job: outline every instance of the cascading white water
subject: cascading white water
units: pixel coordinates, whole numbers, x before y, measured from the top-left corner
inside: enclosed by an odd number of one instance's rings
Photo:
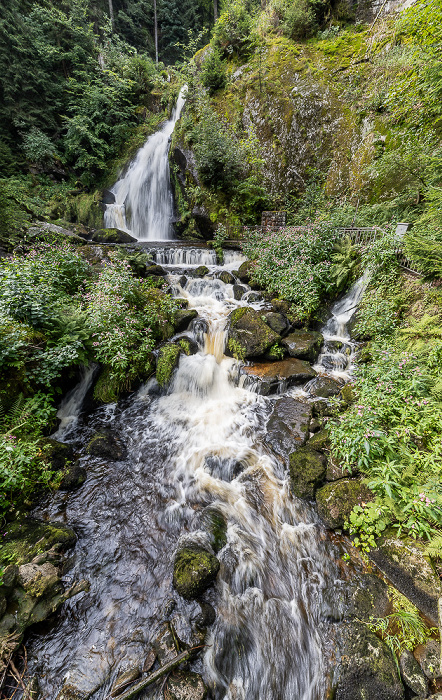
[[[170,182],[170,174],[168,156],[171,135],[179,118],[184,105],[187,88],[185,85],[181,90],[172,116],[159,131],[151,135],[139,151],[126,172],[110,189],[115,196],[115,203],[107,205],[104,215],[105,227],[118,229],[128,232],[140,241],[162,241],[174,239],[171,222],[173,217],[173,197]]]
[[[74,428],[76,424],[82,408],[83,403],[87,393],[91,386],[95,375],[98,369],[98,364],[92,363],[87,367],[81,367],[81,379],[76,386],[70,391],[62,402],[57,412],[57,417],[60,421],[58,429],[52,437],[57,440],[63,440],[70,430]]]

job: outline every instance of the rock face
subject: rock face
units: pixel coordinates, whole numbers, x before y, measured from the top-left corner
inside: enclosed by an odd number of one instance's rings
[[[267,395],[273,391],[277,390],[282,382],[287,388],[296,384],[301,384],[317,374],[315,370],[305,361],[292,358],[282,360],[268,363],[255,363],[252,367],[243,367],[243,372],[260,383],[260,394]]]
[[[262,319],[260,315],[256,310],[246,307],[242,307],[232,311],[229,317],[227,347],[229,352],[245,358],[252,358],[261,356],[273,345],[280,340],[280,336],[273,332],[269,327]]]
[[[298,401],[290,397],[282,397],[274,402],[272,411],[266,425],[265,441],[275,453],[285,458],[291,453],[303,446],[306,442],[311,415],[310,408],[308,404]]]
[[[198,598],[215,580],[220,567],[220,563],[216,557],[202,548],[194,547],[185,547],[177,552],[174,563],[173,584],[178,593],[187,600]]]
[[[235,279],[231,273],[226,270],[224,270],[216,276],[224,283],[227,284],[233,284],[235,283]]]
[[[197,277],[202,278],[208,274],[209,272],[209,268],[203,265],[202,265],[198,267],[193,271],[193,276]]]
[[[427,679],[434,679],[440,677],[440,669],[441,647],[440,643],[434,639],[429,639],[426,644],[420,646],[415,649],[414,654]]]
[[[317,489],[324,481],[326,469],[326,460],[323,455],[307,446],[302,448],[291,454],[289,459],[290,469],[290,477],[291,489],[295,496],[301,498],[312,499]]]
[[[309,396],[314,396],[320,398],[329,398],[338,395],[341,389],[342,383],[331,378],[319,376],[314,379],[305,386],[305,390]]]
[[[348,518],[354,506],[372,500],[372,494],[369,490],[360,480],[354,479],[344,479],[328,484],[319,489],[316,494],[316,499],[319,515],[329,529],[342,528],[345,522]]]
[[[370,557],[400,591],[416,605],[430,620],[433,625],[438,626],[438,612],[437,605],[438,599],[442,594],[441,584],[431,565],[425,557],[422,546],[415,541],[408,543],[396,538],[387,538],[375,549],[370,552]]]
[[[102,228],[104,229],[99,229],[93,232],[91,239],[93,242],[102,243],[136,243],[138,240],[126,232],[115,228]]]
[[[426,697],[428,689],[428,682],[418,663],[411,652],[409,650],[405,650],[400,653],[399,662],[402,679],[409,689],[418,695]]]
[[[237,275],[241,282],[246,283],[244,284],[249,284],[252,274],[254,267],[253,261],[244,261],[239,268]]]
[[[323,337],[321,333],[304,331],[297,330],[291,333],[285,338],[282,341],[282,345],[287,348],[289,355],[293,357],[306,360],[312,363],[316,361],[323,342]]]
[[[363,623],[351,622],[340,626],[338,632],[341,657],[337,673],[338,677],[335,698],[339,700],[366,700],[372,698],[378,700],[404,700],[404,691],[397,670],[396,664],[392,654],[386,645]]]
[[[174,322],[175,331],[180,332],[186,330],[189,326],[192,320],[196,318],[198,314],[195,309],[180,309],[175,313]]]

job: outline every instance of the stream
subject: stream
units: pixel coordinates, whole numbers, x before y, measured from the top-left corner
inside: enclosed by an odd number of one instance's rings
[[[185,333],[198,343],[198,353],[182,357],[168,389],[161,389],[153,378],[125,401],[100,407],[88,415],[80,415],[81,405],[95,372],[92,367],[60,408],[58,439],[71,443],[82,453],[81,462],[87,469],[87,479],[80,489],[70,494],[58,493],[35,514],[45,519],[65,522],[77,532],[78,540],[70,559],[65,582],[85,578],[92,584],[89,592],[69,600],[58,615],[30,635],[27,646],[29,671],[37,676],[44,697],[53,700],[66,681],[95,700],[107,698],[114,679],[133,664],[142,665],[150,644],[168,615],[179,636],[187,643],[194,643],[194,621],[201,608],[196,602],[185,602],[172,588],[173,557],[178,543],[190,538],[210,547],[208,522],[215,513],[227,522],[226,543],[217,554],[222,566],[214,588],[204,596],[216,609],[216,621],[209,629],[205,652],[196,664],[215,700],[319,700],[326,697],[328,664],[333,650],[328,615],[329,597],[342,584],[339,565],[340,547],[332,542],[311,506],[290,493],[287,465],[273,454],[266,441],[266,424],[274,402],[284,391],[264,397],[246,387],[240,363],[224,355],[226,316],[237,306],[267,307],[262,299],[248,304],[248,290],[239,301],[234,299],[233,287],[217,278],[222,270],[236,270],[244,258],[234,251],[226,251],[224,265],[217,265],[214,252],[202,247],[181,247],[173,243],[150,249],[152,256],[166,268],[174,296],[186,299],[199,314]],[[331,318],[323,330],[325,341],[316,368],[321,374],[348,379],[355,351],[345,327],[363,287],[361,280],[332,310]],[[108,430],[128,455],[115,462],[85,454],[83,450],[96,431]],[[300,401],[310,401],[301,385],[286,392]],[[210,272],[202,279],[190,276],[195,267],[206,263]],[[141,698],[163,697],[158,688],[142,693]]]

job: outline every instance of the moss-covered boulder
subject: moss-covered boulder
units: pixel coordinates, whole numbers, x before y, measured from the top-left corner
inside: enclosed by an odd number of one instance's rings
[[[187,330],[192,320],[196,318],[199,315],[195,309],[179,309],[175,312],[174,319],[174,326],[176,331],[179,332]]]
[[[91,241],[99,243],[112,243],[117,244],[132,243],[136,243],[137,239],[126,232],[115,228],[103,228],[94,231],[91,236]]]
[[[145,273],[146,276],[161,277],[167,276],[167,272],[161,265],[157,264],[152,264],[146,268]]]
[[[185,547],[177,552],[174,563],[173,580],[173,584],[176,590],[181,596],[187,600],[198,598],[215,580],[219,570],[220,564],[217,558],[212,554],[201,548],[195,547]]]
[[[180,355],[182,351],[180,347],[173,343],[169,343],[161,347],[158,354],[156,372],[156,378],[160,386],[164,386],[169,382],[176,367],[178,366]]]
[[[98,457],[115,461],[125,459],[127,454],[127,451],[124,445],[112,433],[102,431],[95,434],[89,442],[86,448],[86,453],[92,456]]]
[[[327,464],[326,477],[326,481],[336,481],[345,478],[354,477],[359,475],[359,469],[353,469],[351,473],[349,471],[347,467],[341,465],[334,455],[329,455]]]
[[[11,563],[18,565],[25,564],[41,554],[56,547],[58,551],[62,551],[75,544],[76,536],[74,532],[62,523],[46,523],[29,519],[29,520],[9,522],[2,532],[6,533],[2,539],[2,545],[0,549],[0,566],[6,566]]]
[[[195,277],[202,278],[206,276],[209,272],[209,268],[204,265],[202,265],[198,267],[193,271],[193,276]]]
[[[173,700],[204,700],[207,696],[207,689],[200,674],[189,671],[180,671],[174,672],[168,681],[168,696]]]
[[[355,402],[356,400],[356,396],[352,386],[349,382],[342,387],[340,394],[343,401],[349,406]]]
[[[247,307],[243,307],[233,310],[229,316],[228,327],[227,352],[232,355],[242,352],[245,358],[261,357],[269,348],[280,340],[280,336],[275,333],[262,319],[258,311]]]
[[[336,380],[329,377],[318,376],[305,386],[305,390],[309,396],[321,398],[329,398],[339,394],[342,386],[342,381]]]
[[[338,630],[338,639],[340,650],[340,658],[336,673],[337,678],[335,700],[366,700],[370,698],[379,698],[379,700],[403,700],[404,692],[393,654],[383,641],[376,636],[365,624],[357,622],[349,622],[341,625]]]
[[[288,319],[284,314],[272,311],[268,311],[260,314],[264,321],[274,332],[282,337],[287,333],[290,327],[290,323]]]
[[[173,341],[173,342],[180,347],[184,354],[188,356],[195,354],[199,351],[199,347],[196,341],[192,338],[188,336],[182,336]]]
[[[325,523],[330,529],[342,528],[348,519],[353,507],[372,500],[373,496],[372,492],[359,479],[343,479],[325,485],[316,492],[316,499],[319,515]]]
[[[72,491],[80,487],[86,479],[87,474],[85,469],[78,460],[77,462],[71,463],[64,468],[62,478],[58,488],[61,491]]]
[[[308,442],[308,447],[315,450],[320,451],[326,450],[329,446],[329,432],[327,428],[324,428],[311,437]]]
[[[282,344],[287,350],[290,356],[295,358],[304,359],[312,363],[316,361],[323,342],[323,338],[322,334],[318,332],[295,330],[282,340]]]
[[[291,489],[294,495],[299,498],[312,499],[317,489],[324,482],[326,467],[326,459],[322,454],[308,447],[304,447],[289,455],[289,459],[290,479]]]
[[[224,283],[227,284],[232,284],[232,286],[235,282],[235,278],[229,271],[225,270],[224,270],[218,274],[217,277],[219,279]]]
[[[45,438],[43,442],[44,450],[46,455],[49,459],[54,470],[60,470],[64,468],[67,462],[72,461],[75,456],[75,452],[72,446],[73,445],[62,443],[52,438]]]
[[[252,276],[255,265],[253,261],[246,261],[241,264],[238,270],[237,275],[240,280],[245,284],[249,284]]]
[[[431,621],[433,625],[438,625],[438,600],[442,593],[442,586],[439,578],[425,553],[424,546],[415,541],[406,541],[393,537],[385,537],[377,548],[370,551],[370,557],[399,590],[417,606]]]
[[[234,299],[237,300],[241,300],[244,294],[248,291],[246,286],[239,284],[234,284],[233,287],[233,291]]]
[[[441,647],[440,642],[435,639],[431,638],[424,644],[417,647],[413,653],[416,658],[426,677],[430,680],[440,677],[440,669]]]

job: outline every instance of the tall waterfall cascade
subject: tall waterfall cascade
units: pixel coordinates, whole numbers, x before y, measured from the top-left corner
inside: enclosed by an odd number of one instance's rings
[[[173,213],[173,197],[170,180],[170,173],[168,157],[171,136],[184,106],[187,88],[185,85],[181,90],[170,120],[166,121],[160,130],[150,136],[144,145],[138,152],[126,171],[110,190],[115,195],[115,202],[107,205],[104,215],[104,223],[107,228],[116,228],[125,231],[141,241],[164,241],[173,240],[174,236],[172,225]]]

